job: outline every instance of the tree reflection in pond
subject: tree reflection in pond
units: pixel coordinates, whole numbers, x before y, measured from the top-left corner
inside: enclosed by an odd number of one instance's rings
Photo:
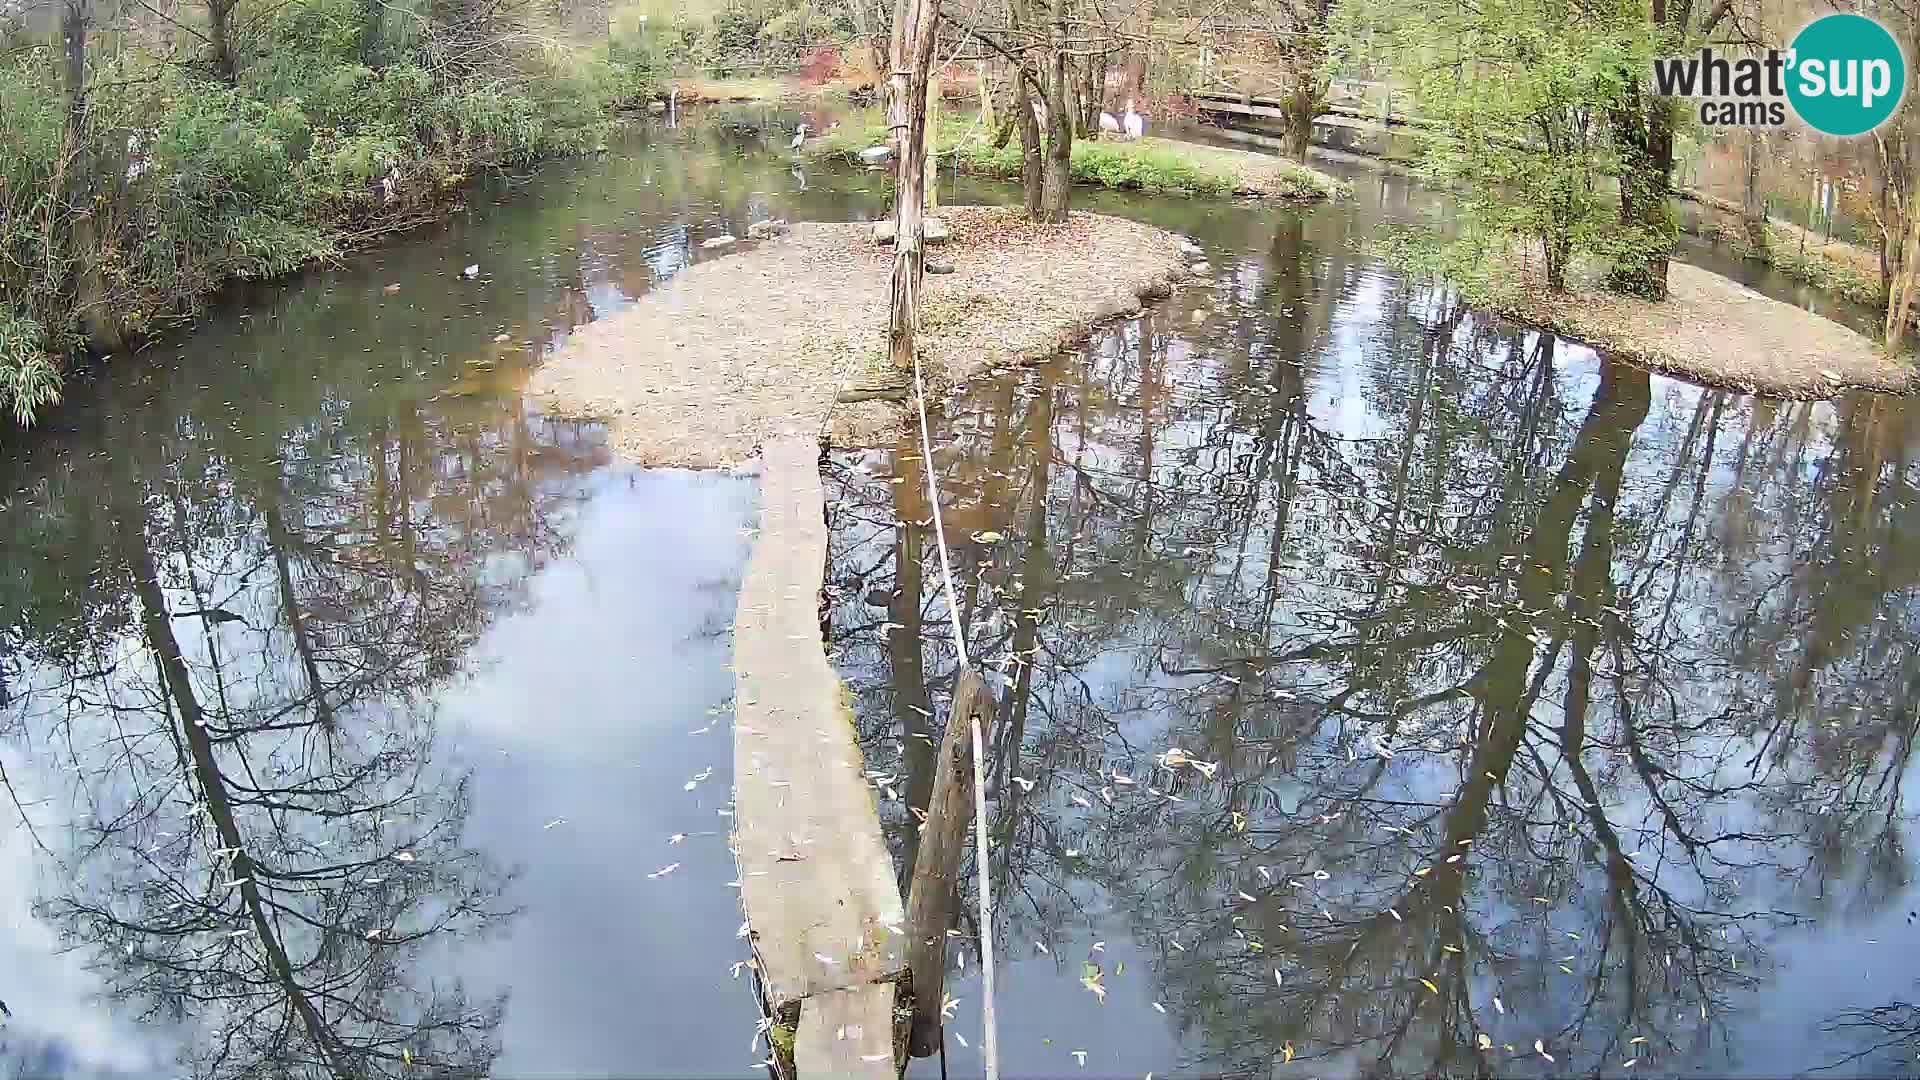
[[[437,977],[422,959],[451,939],[493,932],[510,917],[506,871],[463,843],[467,775],[443,763],[434,696],[493,617],[515,605],[523,582],[564,544],[566,515],[581,498],[578,477],[604,460],[591,431],[540,422],[515,402],[434,413],[404,401],[376,423],[298,428],[268,447],[236,432],[260,430],[261,418],[199,424],[191,404],[171,430],[136,430],[173,411],[100,409],[99,423],[158,451],[144,457],[70,454],[44,446],[24,497],[11,507],[9,568],[6,736],[64,782],[24,813],[65,885],[44,891],[36,909],[95,970],[130,1018],[177,1034],[179,1068],[193,1076],[485,1076],[497,1052],[503,1000],[468,996],[457,979]],[[61,551],[61,560],[29,559],[29,548]]]
[[[1891,400],[1786,405],[1688,388],[1551,338],[1470,316],[1449,296],[1380,278],[1283,218],[1269,259],[1223,271],[1224,288],[1141,315],[1071,362],[971,387],[948,411],[934,448],[971,652],[997,671],[1002,693],[990,777],[1002,935],[1011,939],[1009,1068],[1057,1068],[1085,1034],[1062,1026],[1083,959],[1167,1009],[1175,1065],[1259,1076],[1290,1060],[1317,1074],[1391,1075],[1810,1069],[1856,1054],[1882,1069],[1911,1051],[1911,1006],[1896,1003],[1835,1015],[1825,999],[1799,1003],[1808,1038],[1793,1062],[1742,1053],[1756,1018],[1793,999],[1797,975],[1777,958],[1784,942],[1837,940],[1899,898],[1913,878],[1902,795],[1920,701],[1910,595],[1920,560],[1896,542],[1912,511],[1914,420]],[[832,490],[835,658],[853,685],[870,767],[909,799],[926,790],[929,753],[955,663],[914,447],[904,442],[892,460],[901,482],[842,469]],[[898,851],[910,849],[913,818],[899,801],[883,801]],[[1119,971],[1123,932],[1150,970]],[[1094,1048],[1087,1068],[1145,1067]],[[1022,975],[1024,956],[1071,978]]]

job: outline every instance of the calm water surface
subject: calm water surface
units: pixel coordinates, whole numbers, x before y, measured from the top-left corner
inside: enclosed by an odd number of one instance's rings
[[[1436,211],[1401,179],[1361,173],[1355,201],[1309,212],[1092,194],[1082,204],[1176,228],[1207,247],[1217,278],[1110,330],[1076,356],[962,388],[938,422],[936,454],[971,654],[987,662],[1001,697],[990,756],[1003,1058],[1008,1075],[1296,1075],[1664,1073],[1866,1075],[1913,1069],[1920,1047],[1909,779],[1920,697],[1912,512],[1920,423],[1892,398],[1787,405],[1693,388],[1485,318],[1387,271],[1360,251],[1380,224]],[[700,240],[767,216],[843,220],[882,212],[879,175],[795,170],[750,129],[715,124],[635,132],[604,159],[558,167],[438,231],[234,302],[198,332],[75,387],[70,405],[0,459],[0,1001],[0,1076],[752,1075],[764,1053],[730,879],[730,621],[756,500],[750,478],[615,466],[594,426],[551,421],[521,399],[522,376],[574,326],[610,313],[698,257]],[[831,465],[830,649],[850,684],[892,845],[906,867],[955,658],[915,449],[907,444]],[[961,922],[947,1071],[978,1072],[977,928]],[[960,183],[949,200],[1006,199],[1005,188]]]

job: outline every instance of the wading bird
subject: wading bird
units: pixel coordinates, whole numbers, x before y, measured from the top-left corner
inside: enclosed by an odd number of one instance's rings
[[[1132,139],[1137,139],[1143,136],[1145,119],[1141,114],[1135,112],[1132,99],[1128,99],[1123,121],[1124,131],[1127,138]]]
[[[801,147],[808,129],[808,125],[804,122],[799,124],[793,137],[789,144],[789,151],[797,150]]]
[[[1118,134],[1121,130],[1120,122],[1114,115],[1106,111],[1100,111],[1098,119],[1099,128],[1102,133],[1109,133]]]

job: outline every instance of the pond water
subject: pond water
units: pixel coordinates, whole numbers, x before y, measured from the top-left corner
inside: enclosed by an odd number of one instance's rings
[[[1077,355],[963,387],[936,422],[936,456],[968,641],[1001,695],[990,754],[1002,1060],[1008,1076],[1686,1073],[1911,1072],[1920,1047],[1910,773],[1920,698],[1911,523],[1920,425],[1904,402],[1871,396],[1795,405],[1697,389],[1483,317],[1390,272],[1361,250],[1380,225],[1436,209],[1400,177],[1360,173],[1354,201],[1311,211],[1089,194],[1080,204],[1173,227],[1207,247],[1216,279],[1107,330]],[[756,501],[749,478],[619,467],[593,425],[553,422],[522,400],[522,378],[558,341],[701,257],[699,240],[767,216],[844,220],[883,212],[879,174],[796,170],[746,121],[636,130],[601,159],[557,166],[435,231],[228,303],[200,331],[74,385],[69,404],[0,458],[0,907],[0,1076],[271,1075],[764,1076],[726,838],[731,754],[728,628]],[[892,846],[905,867],[956,657],[921,487],[927,462],[909,444],[831,464],[830,650],[849,683]],[[946,1070],[978,1074],[977,926],[961,922]],[[1003,186],[956,183],[948,201],[1006,200]]]

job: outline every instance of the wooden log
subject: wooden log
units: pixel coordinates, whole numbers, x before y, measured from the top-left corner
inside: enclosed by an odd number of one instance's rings
[[[912,1057],[930,1057],[941,1046],[941,1006],[943,1001],[947,932],[958,871],[974,809],[972,725],[978,722],[984,742],[993,714],[993,694],[972,668],[964,668],[957,681],[951,711],[937,761],[936,773],[910,885],[907,920],[908,958],[914,1001],[909,1047]]]

